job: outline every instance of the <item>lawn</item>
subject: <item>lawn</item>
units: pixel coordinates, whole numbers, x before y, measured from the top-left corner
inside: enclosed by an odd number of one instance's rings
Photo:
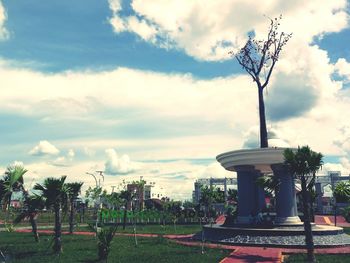
[[[41,235],[41,242],[38,244],[33,241],[33,237],[31,233],[0,232],[0,248],[5,255],[9,257],[9,262],[23,262],[27,263],[31,262],[36,263],[45,262],[97,262],[97,248],[95,238],[91,236],[65,235],[62,237],[63,243],[63,252],[60,257],[54,255],[50,247],[52,236],[46,235]],[[205,248],[205,253],[202,255],[200,247],[188,247],[179,245],[169,240],[160,237],[154,238],[137,238],[139,244],[135,248],[134,237],[116,236],[113,242],[110,255],[108,262],[164,262],[168,263],[189,262],[218,262],[232,252],[228,250],[212,249]]]
[[[139,233],[165,234],[193,234],[201,231],[201,227],[198,225],[176,225],[176,227],[173,226],[175,225],[160,225],[156,224],[158,225],[137,225],[136,228],[136,232]],[[122,225],[118,225],[118,232],[121,233],[134,233],[134,227],[131,225],[127,225],[125,230],[122,229]],[[91,231],[90,227],[84,226],[80,226],[76,228],[76,231]]]

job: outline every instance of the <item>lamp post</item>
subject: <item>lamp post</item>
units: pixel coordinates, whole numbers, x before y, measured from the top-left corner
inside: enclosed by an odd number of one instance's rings
[[[101,187],[101,183],[99,178],[98,183],[97,180],[96,176],[92,173],[86,172],[86,174],[90,175],[94,178],[96,186],[96,189]],[[96,217],[96,222],[95,226],[97,230],[99,220],[98,209],[96,209],[96,203],[95,201]],[[103,171],[97,171],[95,172],[99,174],[98,175],[102,177],[104,183],[104,180]],[[98,206],[102,205],[101,204],[101,197],[99,193],[98,200]]]

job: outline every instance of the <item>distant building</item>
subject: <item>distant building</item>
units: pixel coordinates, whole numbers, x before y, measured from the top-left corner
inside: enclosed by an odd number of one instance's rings
[[[127,190],[131,192],[134,196],[133,201],[128,203],[127,205],[127,209],[130,210],[134,208],[138,209],[139,210],[143,210],[144,208],[144,202],[149,199],[151,199],[151,191],[152,185],[129,184],[127,184],[127,185]]]
[[[317,212],[324,214],[334,213],[333,212],[334,208],[333,207],[334,200],[333,199],[333,194],[332,190],[337,183],[342,181],[346,181],[350,180],[350,176],[341,176],[341,172],[339,171],[330,171],[326,174],[328,175],[321,176],[317,176],[316,179],[315,188],[317,196],[316,203],[317,207],[316,208]]]
[[[199,179],[195,181],[194,186],[194,190],[192,194],[193,203],[198,204],[201,198],[201,188],[204,186],[210,186],[208,187],[217,186],[222,186],[224,187],[224,191],[225,201],[227,200],[227,194],[228,186],[237,185],[237,179],[235,178],[210,178],[206,179]]]

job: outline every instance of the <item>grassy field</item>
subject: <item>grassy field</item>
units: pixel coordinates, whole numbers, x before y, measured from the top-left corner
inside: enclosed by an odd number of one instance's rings
[[[137,225],[136,228],[136,232],[139,233],[165,234],[193,234],[198,232],[201,231],[201,227],[198,225],[176,225],[176,227],[174,227],[174,225]],[[123,230],[121,224],[120,226],[119,224],[117,233],[134,233],[134,227],[130,225],[126,226],[126,230]],[[76,231],[91,231],[90,227],[85,226],[81,226],[76,228]]]
[[[14,233],[2,232],[0,240],[0,248],[5,255],[9,258],[9,262],[37,263],[44,262],[97,262],[97,247],[95,238],[90,236],[65,235],[62,237],[63,243],[63,253],[59,257],[54,255],[50,247],[52,236],[42,235],[40,244],[33,242],[33,238],[31,233]],[[166,263],[191,262],[218,262],[229,254],[230,250],[210,249],[205,249],[205,253],[201,255],[201,249],[198,247],[185,247],[163,238],[138,238],[138,246],[135,248],[134,237],[128,237],[116,236],[112,244],[111,253],[108,262],[145,262],[162,262]]]

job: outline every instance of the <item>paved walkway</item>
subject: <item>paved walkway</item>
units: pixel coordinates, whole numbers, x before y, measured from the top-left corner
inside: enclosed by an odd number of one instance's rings
[[[270,262],[272,263],[281,262],[282,256],[282,249],[276,248],[271,248],[251,247],[240,247],[236,249],[229,256],[223,259],[220,263],[231,263],[254,262]]]
[[[315,222],[316,224],[327,225],[334,225],[334,216],[330,215],[315,215]],[[345,218],[342,216],[338,215],[337,218],[337,226],[344,227],[350,227],[350,223],[346,222]]]

